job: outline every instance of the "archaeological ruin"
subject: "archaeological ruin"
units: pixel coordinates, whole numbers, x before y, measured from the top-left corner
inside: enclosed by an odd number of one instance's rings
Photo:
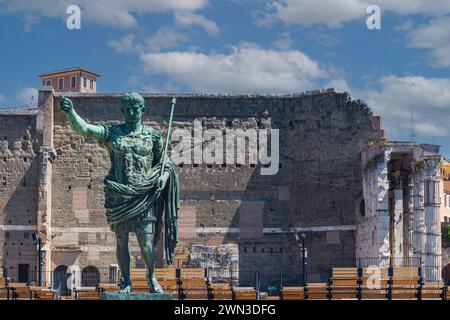
[[[379,116],[375,116],[365,103],[331,89],[290,95],[233,95],[177,94],[177,105],[174,117],[174,127],[191,130],[193,121],[199,121],[203,128],[228,129],[279,129],[280,149],[279,166],[276,175],[260,175],[260,164],[178,164],[181,192],[180,232],[175,265],[202,265],[218,276],[227,277],[234,272],[240,283],[252,282],[257,275],[261,287],[268,287],[282,277],[285,283],[300,283],[303,272],[307,272],[308,280],[319,281],[329,278],[332,266],[401,265],[423,266],[425,278],[431,281],[441,280],[443,270],[448,263],[448,242],[441,241],[445,217],[442,213],[444,189],[442,166],[445,161],[439,152],[439,146],[413,143],[388,142]],[[39,272],[45,282],[54,283],[70,270],[80,285],[89,285],[89,275],[105,278],[117,276],[114,234],[108,229],[103,204],[103,180],[110,166],[107,150],[94,141],[80,136],[71,129],[59,107],[60,94],[48,86],[39,89],[39,102],[36,109],[0,111],[0,262],[4,272],[17,281],[35,280]],[[66,93],[73,101],[78,114],[92,123],[119,123],[123,116],[120,111],[120,93],[78,93]],[[143,122],[165,132],[169,116],[171,95],[159,94],[143,94],[146,104]],[[307,270],[303,270],[300,244],[295,236],[304,233],[307,252]],[[134,266],[143,266],[139,249],[135,240],[131,252]],[[159,248],[159,265],[164,265],[163,250]],[[42,270],[38,265],[39,242],[41,246]]]

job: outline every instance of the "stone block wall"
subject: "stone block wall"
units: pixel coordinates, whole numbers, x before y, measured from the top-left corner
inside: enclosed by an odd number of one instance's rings
[[[185,261],[193,244],[211,247],[236,243],[239,253],[239,270],[243,273],[259,270],[262,284],[269,284],[283,272],[285,278],[299,279],[302,270],[299,246],[294,236],[297,231],[305,233],[308,252],[308,272],[311,281],[326,279],[332,266],[354,263],[356,247],[356,223],[360,202],[363,196],[360,152],[370,144],[383,136],[378,119],[363,102],[351,100],[348,94],[331,91],[320,91],[299,95],[271,96],[178,95],[174,118],[174,128],[192,128],[194,119],[200,121],[204,128],[215,128],[220,130],[257,128],[280,129],[280,162],[277,175],[260,175],[260,165],[238,164],[215,165],[187,164],[178,166],[181,187],[180,242],[176,258]],[[0,256],[7,267],[27,263],[32,271],[36,266],[36,249],[30,233],[36,230],[38,215],[51,234],[46,245],[51,252],[50,264],[46,265],[47,270],[55,270],[58,266],[97,267],[102,274],[112,265],[116,263],[114,234],[110,232],[105,217],[103,187],[103,180],[109,169],[110,164],[107,150],[96,142],[74,133],[59,108],[59,95],[55,93],[49,101],[44,93],[39,114],[0,114],[0,142],[5,141],[0,147],[0,167]],[[123,119],[120,110],[120,94],[71,94],[76,110],[83,118],[92,123],[120,123]],[[147,105],[143,122],[163,131],[164,138],[170,111],[171,96],[143,94]],[[51,207],[39,198],[39,149],[43,144],[51,154],[51,169],[47,175],[51,182],[47,194],[51,199]],[[132,258],[135,265],[142,266],[139,249],[134,238],[132,242]],[[164,257],[159,243],[160,263]],[[48,111],[53,101],[53,112]]]
[[[232,96],[178,95],[173,128],[191,128],[194,120],[202,121],[203,127],[223,130],[230,128],[271,128],[280,130],[280,162],[278,174],[271,176],[260,175],[260,166],[242,165],[184,165],[178,167],[181,189],[180,248],[187,248],[193,244],[212,246],[235,242],[239,248],[239,267],[241,271],[259,270],[263,282],[282,272],[301,273],[301,260],[294,232],[301,231],[305,233],[308,250],[309,271],[320,276],[328,273],[330,261],[351,260],[355,257],[356,204],[362,195],[360,152],[372,141],[379,139],[381,134],[369,108],[363,102],[351,100],[348,95],[329,91],[287,96]],[[96,142],[84,138],[73,132],[59,109],[59,97],[54,97],[54,147],[56,156],[53,162],[52,193],[52,266],[76,264],[82,267],[89,265],[106,268],[115,263],[115,237],[108,229],[104,215],[102,181],[109,168],[108,152]],[[120,94],[105,94],[83,95],[71,94],[76,110],[83,118],[92,123],[119,123],[123,120],[120,111]],[[145,122],[165,132],[169,116],[171,95],[144,95],[146,101]],[[133,242],[132,254],[137,262],[140,256],[137,244]]]
[[[8,275],[14,280],[18,280],[19,264],[23,270],[27,270],[29,279],[36,279],[36,245],[32,238],[32,233],[36,231],[37,219],[37,196],[38,166],[37,153],[39,149],[40,136],[36,131],[36,112],[9,113],[4,111],[0,115],[0,265],[4,267]]]

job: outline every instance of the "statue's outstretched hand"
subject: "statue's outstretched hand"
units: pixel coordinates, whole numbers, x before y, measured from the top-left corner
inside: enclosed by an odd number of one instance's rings
[[[60,103],[62,111],[66,113],[70,112],[73,108],[73,104],[71,100],[68,98],[64,96],[61,96],[60,99]]]

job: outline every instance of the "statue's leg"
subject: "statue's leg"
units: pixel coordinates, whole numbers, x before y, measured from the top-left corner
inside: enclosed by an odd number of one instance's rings
[[[121,290],[122,293],[127,293],[131,292],[130,268],[130,257],[128,245],[129,235],[129,231],[115,231],[117,243],[116,254],[117,260],[120,268],[123,280],[123,284]]]
[[[150,292],[157,293],[161,293],[163,292],[162,288],[157,281],[154,274],[155,260],[155,252],[153,244],[154,234],[144,230],[140,230],[136,232],[136,235],[141,251],[147,270],[147,274],[148,280],[151,286]]]

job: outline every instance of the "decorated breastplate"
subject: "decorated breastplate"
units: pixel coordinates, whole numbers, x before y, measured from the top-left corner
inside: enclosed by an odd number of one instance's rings
[[[113,173],[117,182],[125,184],[131,184],[143,181],[150,172],[152,168],[153,156],[153,147],[152,136],[150,130],[143,126],[142,132],[137,134],[132,134],[126,135],[121,126],[115,126],[111,128],[109,143],[108,142],[112,163],[111,173]]]

